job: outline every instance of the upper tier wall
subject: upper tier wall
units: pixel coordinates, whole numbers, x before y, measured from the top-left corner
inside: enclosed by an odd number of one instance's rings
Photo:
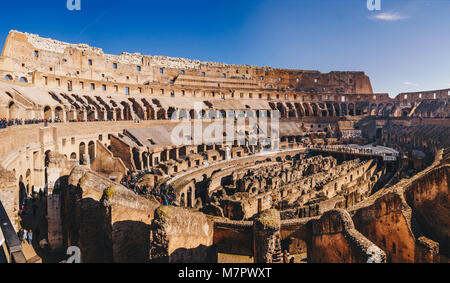
[[[317,71],[292,70],[242,65],[233,65],[159,56],[149,56],[138,54],[123,53],[117,56],[103,53],[102,49],[93,47],[83,44],[71,44],[43,38],[36,35],[15,31],[11,31],[7,38],[0,61],[0,70],[8,71],[25,78],[36,85],[44,85],[45,77],[54,76],[60,77],[105,82],[113,82],[121,84],[139,84],[143,85],[148,83],[177,84],[214,88],[228,87],[232,88],[273,89],[291,90],[320,93],[373,93],[370,79],[362,72],[339,72],[321,73]]]

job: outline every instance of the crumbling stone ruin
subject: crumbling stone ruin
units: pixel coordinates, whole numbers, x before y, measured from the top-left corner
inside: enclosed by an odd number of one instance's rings
[[[205,62],[193,60],[136,54],[107,55],[101,49],[82,44],[71,44],[11,30],[0,58],[0,201],[16,230],[20,225],[19,210],[26,196],[39,188],[46,191],[46,214],[42,221],[47,229],[35,235],[48,243],[48,250],[37,250],[46,262],[65,261],[67,247],[75,246],[81,249],[81,262],[196,262],[246,262],[265,263],[302,262],[322,263],[449,262],[449,212],[450,126],[449,89],[399,94],[393,99],[387,94],[374,94],[369,77],[362,72],[321,72]],[[195,124],[207,129],[212,125],[221,125],[224,132],[214,134],[225,137],[236,131],[228,143],[206,140],[196,143]],[[186,130],[180,134],[187,143],[177,144],[172,137],[180,128]],[[267,128],[255,122],[265,119]]]

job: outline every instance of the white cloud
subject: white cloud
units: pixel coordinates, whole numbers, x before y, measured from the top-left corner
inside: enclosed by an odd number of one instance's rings
[[[404,82],[403,84],[410,86],[419,87],[420,85],[416,83],[410,82]]]
[[[389,21],[397,21],[406,19],[409,17],[399,14],[400,13],[388,12],[384,12],[375,15],[369,16],[369,18],[374,20]]]

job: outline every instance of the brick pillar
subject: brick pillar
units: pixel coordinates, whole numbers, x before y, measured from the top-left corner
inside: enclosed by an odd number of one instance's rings
[[[282,255],[280,237],[281,239],[280,230],[280,226],[281,220],[279,211],[273,209],[267,210],[260,214],[258,218],[254,222],[253,228],[254,244],[254,257],[255,263],[276,263],[282,261]]]
[[[61,219],[61,198],[59,193],[57,194],[49,194],[47,200],[48,204],[47,208],[48,228],[48,242],[51,249],[53,251],[61,249],[63,246],[62,222]]]

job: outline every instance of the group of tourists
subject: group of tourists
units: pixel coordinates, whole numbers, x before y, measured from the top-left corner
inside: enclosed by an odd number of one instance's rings
[[[18,233],[19,240],[22,242],[29,243],[27,244],[32,245],[33,233],[34,232],[30,229],[31,230],[24,229],[20,229]]]
[[[24,197],[21,203],[20,204],[20,209],[19,214],[20,216],[27,215],[27,213],[26,208],[31,205],[32,211],[32,217],[36,216],[37,211],[38,207],[39,207],[38,202],[42,203],[45,197],[45,192],[46,191],[41,188],[39,188],[35,191],[34,187],[33,189],[30,196],[26,195]]]
[[[158,187],[156,188],[150,188],[146,185],[138,185],[138,181],[143,177],[150,172],[141,172],[137,174],[129,174],[125,176],[121,183],[132,191],[138,195],[149,195],[154,196],[159,203],[163,205],[173,205],[176,201],[176,196],[173,188],[164,188],[162,189]]]
[[[47,123],[59,123],[62,122],[58,119],[53,120],[39,119],[29,119],[25,120],[21,119],[9,119],[9,120],[2,118],[4,119],[0,119],[0,129],[3,129],[8,127],[26,125],[38,124]]]

